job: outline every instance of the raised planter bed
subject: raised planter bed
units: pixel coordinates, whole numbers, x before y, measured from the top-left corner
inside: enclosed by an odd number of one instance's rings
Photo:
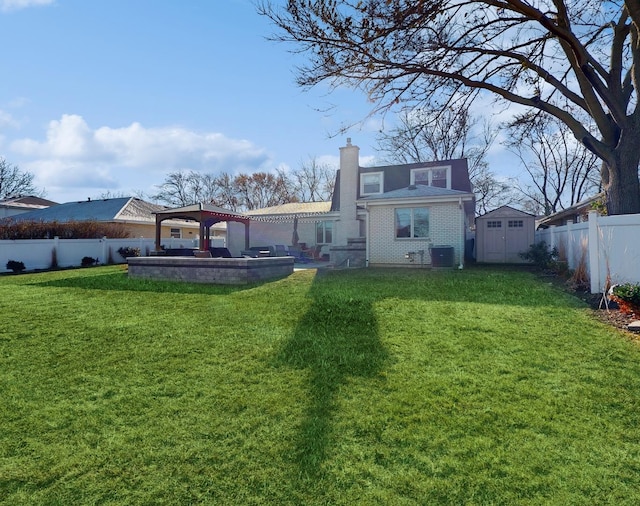
[[[184,257],[152,256],[154,257],[128,257],[128,275],[133,278],[138,278],[160,280],[171,280],[201,283],[222,284],[246,284],[269,279],[286,277],[293,272],[294,264],[294,257],[237,258],[206,258]]]

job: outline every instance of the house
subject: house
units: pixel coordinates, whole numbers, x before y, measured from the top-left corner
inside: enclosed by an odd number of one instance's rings
[[[464,265],[466,243],[472,239],[475,210],[475,199],[469,178],[466,159],[372,167],[361,167],[359,163],[359,148],[347,140],[347,145],[340,149],[340,167],[336,175],[336,182],[332,202],[326,202],[281,206],[245,213],[252,217],[250,239],[251,245],[280,244],[291,245],[295,229],[300,241],[310,246],[320,246],[322,255],[327,255],[334,265],[363,266],[367,265],[394,266],[437,266],[444,257],[446,266]],[[230,225],[228,237],[233,253],[239,244],[240,230]],[[437,251],[437,258],[431,255]]]
[[[278,245],[289,247],[298,246],[304,249],[308,245],[317,246],[319,255],[329,255],[329,250],[333,243],[333,224],[338,217],[337,213],[330,213],[331,202],[309,202],[307,203],[290,203],[259,209],[247,211],[242,214],[250,218],[250,243],[255,246]],[[229,233],[228,243],[231,251],[236,253],[244,249],[241,234],[237,233]],[[233,224],[228,224],[229,228],[238,226]]]
[[[0,219],[24,213],[57,205],[57,203],[41,197],[33,196],[16,196],[0,201]]]
[[[165,206],[151,203],[132,197],[100,199],[65,203],[21,214],[12,218],[16,221],[58,222],[81,221],[87,221],[91,220],[107,223],[118,223],[124,225],[131,237],[154,238],[156,221],[154,212],[165,210]],[[193,245],[193,241],[199,240],[199,224],[193,221],[181,220],[168,220],[162,224],[162,238],[182,239],[190,242],[185,244]],[[226,233],[225,226],[217,227],[214,237],[223,237]]]
[[[551,226],[560,226],[565,225],[569,222],[576,223],[584,222],[588,221],[588,215],[589,211],[596,209],[597,205],[604,201],[604,193],[599,193],[593,196],[555,213],[543,217],[537,221],[537,229],[549,228]]]

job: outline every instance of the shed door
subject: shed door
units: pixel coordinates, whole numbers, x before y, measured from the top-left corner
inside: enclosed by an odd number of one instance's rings
[[[506,261],[505,231],[506,220],[500,219],[495,219],[491,220],[486,220],[485,225],[484,245],[485,259],[486,262],[498,263],[502,263]]]
[[[519,255],[521,252],[525,252],[529,246],[529,239],[526,227],[527,223],[524,219],[505,219],[503,222],[503,228],[506,223],[505,246],[505,261],[509,263],[520,263],[524,261]]]

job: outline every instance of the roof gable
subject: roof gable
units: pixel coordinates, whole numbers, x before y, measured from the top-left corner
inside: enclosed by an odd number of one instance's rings
[[[477,219],[488,218],[519,217],[536,217],[533,215],[506,205],[498,208],[492,211],[490,211],[481,216],[477,217]]]

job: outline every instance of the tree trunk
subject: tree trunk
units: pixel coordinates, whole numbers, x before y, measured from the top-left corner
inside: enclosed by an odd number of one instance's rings
[[[638,166],[640,162],[640,151],[637,136],[621,136],[608,167],[608,179],[603,177],[604,188],[606,193],[607,211],[609,215],[632,214],[640,213],[640,183],[638,175]]]

